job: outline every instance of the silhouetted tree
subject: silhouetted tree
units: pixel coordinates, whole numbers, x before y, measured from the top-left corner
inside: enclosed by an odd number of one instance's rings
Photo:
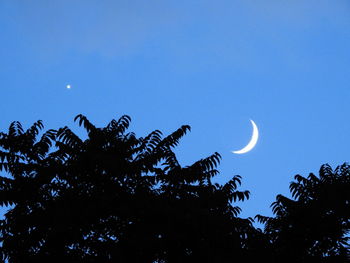
[[[0,223],[1,255],[3,260],[7,259],[10,263],[29,262],[183,262],[232,262],[264,255],[268,243],[263,233],[252,226],[252,219],[243,219],[238,217],[240,208],[231,204],[237,200],[243,201],[249,197],[249,191],[237,191],[241,178],[237,175],[224,185],[213,184],[211,180],[218,172],[216,168],[220,160],[220,155],[216,153],[189,166],[181,167],[172,149],[179,143],[180,138],[190,130],[190,126],[183,126],[163,139],[161,132],[157,130],[142,138],[137,138],[134,133],[126,133],[130,120],[129,116],[122,116],[118,121],[112,120],[106,127],[96,128],[84,115],[78,115],[75,119],[87,132],[87,140],[82,140],[67,127],[56,130],[48,130],[39,138],[43,125],[40,120],[25,132],[19,122],[13,122],[10,126],[8,133],[0,133],[0,170],[7,173],[0,177],[0,205],[10,207],[4,218]]]
[[[265,217],[258,215],[258,220],[266,224],[265,232],[269,237],[274,252],[274,262],[350,262],[349,246],[350,214],[350,167],[347,163],[339,166],[333,171],[329,165],[325,164],[320,169],[318,177],[311,173],[307,178],[298,175],[294,176],[296,181],[291,182],[290,187],[293,199],[288,198],[282,195],[278,195],[272,206],[275,217]]]

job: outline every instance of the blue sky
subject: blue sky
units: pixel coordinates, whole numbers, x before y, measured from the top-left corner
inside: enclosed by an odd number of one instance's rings
[[[20,120],[26,127],[41,118],[47,128],[57,128],[67,125],[79,132],[72,119],[81,112],[98,125],[105,125],[113,118],[126,114],[131,116],[133,121],[130,130],[142,136],[158,128],[167,134],[184,124],[189,124],[193,131],[185,137],[176,151],[182,164],[187,165],[216,151],[222,155],[221,174],[214,180],[224,183],[237,173],[243,177],[242,189],[251,190],[250,201],[241,204],[243,217],[259,214],[271,215],[270,205],[278,193],[287,194],[289,183],[295,174],[317,173],[321,164],[328,163],[335,166],[350,160],[349,134],[350,90],[350,3],[345,0],[264,0],[169,1],[153,0],[121,1],[79,0],[39,1],[2,0],[0,4],[0,72],[1,110],[0,130],[4,131],[13,120]],[[246,155],[234,155],[230,151],[240,149],[249,141],[251,131],[250,118],[259,126],[260,138],[256,147]],[[68,83],[73,87],[69,91],[65,88]]]

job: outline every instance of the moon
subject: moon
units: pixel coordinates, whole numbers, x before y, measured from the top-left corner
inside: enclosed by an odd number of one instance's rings
[[[259,134],[259,132],[257,126],[253,120],[250,120],[253,127],[253,131],[252,136],[249,142],[245,147],[240,150],[234,151],[232,151],[232,153],[239,154],[243,154],[248,152],[252,150],[255,146],[258,140]]]

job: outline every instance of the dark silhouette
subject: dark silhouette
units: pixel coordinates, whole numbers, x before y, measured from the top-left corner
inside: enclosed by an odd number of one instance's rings
[[[346,164],[339,166],[333,171],[329,165],[326,164],[321,166],[318,177],[311,173],[307,178],[298,175],[294,176],[296,181],[290,183],[290,191],[295,199],[293,200],[279,194],[272,205],[273,211],[276,216],[272,218],[260,216],[255,216],[259,221],[266,224],[265,232],[269,237],[273,248],[274,260],[275,262],[350,262],[349,244],[350,224],[350,166]]]
[[[42,121],[37,122],[25,132],[19,122],[12,123],[7,134],[0,133],[1,159],[1,169],[9,173],[11,177],[1,177],[0,196],[1,206],[12,205],[1,224],[2,256],[12,262],[190,262],[231,262],[238,259],[249,258],[251,251],[260,251],[263,247],[258,241],[263,234],[252,227],[252,219],[244,219],[237,217],[241,208],[231,205],[232,201],[248,199],[250,192],[236,190],[241,178],[237,175],[224,185],[213,184],[210,179],[219,172],[215,169],[220,160],[220,155],[216,153],[187,167],[181,167],[172,149],[186,132],[190,130],[190,126],[183,126],[162,140],[160,131],[156,130],[144,138],[138,138],[132,133],[126,133],[130,119],[127,115],[122,117],[117,121],[113,119],[105,128],[97,128],[81,114],[74,119],[87,130],[88,138],[84,142],[67,127],[46,132],[38,139],[39,131],[43,128]]]
[[[183,126],[163,139],[161,132],[157,130],[142,138],[137,138],[135,134],[126,132],[130,121],[128,116],[121,117],[118,121],[112,120],[106,127],[97,128],[81,114],[74,119],[87,131],[87,140],[82,140],[67,127],[57,130],[49,130],[38,136],[44,125],[39,121],[25,132],[19,122],[13,122],[10,126],[8,133],[0,133],[0,170],[4,173],[0,178],[0,205],[9,207],[8,211],[0,222],[1,258],[11,263],[34,262],[140,262],[144,263],[213,262],[350,262],[347,235],[349,229],[350,201],[349,182],[350,167],[344,164],[334,171],[327,165],[322,166],[319,178],[311,174],[307,179],[297,175],[291,185],[291,190],[295,200],[279,195],[273,206],[274,217],[256,216],[259,221],[265,223],[265,231],[252,227],[253,219],[239,218],[240,208],[232,204],[237,200],[243,201],[249,198],[249,191],[238,191],[242,178],[236,175],[224,185],[212,183],[212,178],[219,173],[216,169],[221,157],[216,153],[189,166],[181,167],[173,151],[181,138],[190,130],[190,126]]]

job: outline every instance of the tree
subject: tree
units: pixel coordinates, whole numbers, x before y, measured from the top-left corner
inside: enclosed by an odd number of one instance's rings
[[[126,132],[130,122],[129,116],[122,116],[118,121],[112,120],[106,127],[96,128],[84,115],[78,115],[75,119],[87,132],[87,140],[82,140],[67,127],[56,130],[48,130],[39,138],[43,125],[40,120],[25,132],[19,122],[14,122],[10,125],[8,133],[0,133],[0,170],[8,174],[0,177],[0,206],[10,206],[4,218],[0,223],[1,253],[2,259],[11,262],[178,262],[231,262],[235,260],[248,259],[263,253],[267,243],[262,232],[255,229],[252,225],[252,219],[243,219],[238,217],[240,208],[231,204],[237,200],[243,201],[249,197],[249,191],[237,191],[242,178],[237,175],[224,185],[212,184],[212,178],[219,173],[216,168],[220,161],[220,155],[216,153],[189,166],[183,167],[178,162],[173,150],[181,138],[190,130],[190,126],[183,126],[163,139],[160,130],[155,130],[145,137],[137,138],[134,133]]]
[[[327,164],[321,166],[318,177],[311,173],[307,178],[297,175],[295,177],[295,181],[291,182],[290,187],[293,199],[288,198],[282,195],[278,195],[272,206],[275,217],[265,217],[258,215],[258,220],[266,224],[265,231],[269,238],[273,247],[275,262],[350,262],[349,246],[350,214],[350,166],[345,163],[334,170]]]

